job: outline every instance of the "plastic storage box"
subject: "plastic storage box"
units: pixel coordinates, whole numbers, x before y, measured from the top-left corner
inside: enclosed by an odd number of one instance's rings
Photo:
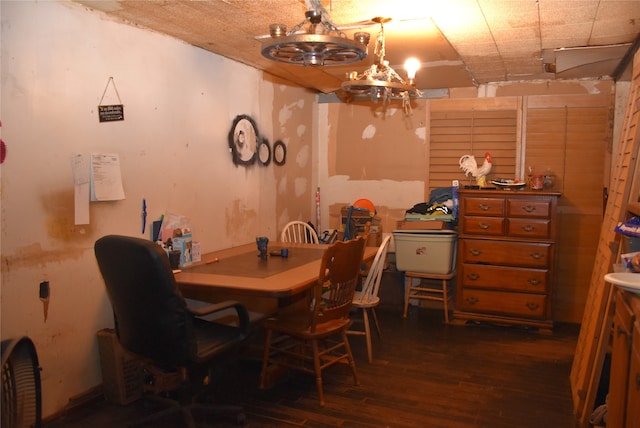
[[[398,271],[408,271],[424,273],[441,274],[447,274],[454,270],[457,238],[457,232],[449,230],[395,230],[393,233],[395,243],[396,259],[396,266]]]

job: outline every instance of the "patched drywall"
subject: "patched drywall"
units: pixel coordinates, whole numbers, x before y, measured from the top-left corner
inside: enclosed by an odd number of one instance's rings
[[[426,135],[426,100],[417,100],[412,103],[412,114],[406,115],[399,100],[385,107],[378,104],[357,103],[349,104],[339,103],[318,105],[318,181],[321,186],[323,229],[339,228],[341,220],[340,209],[362,198],[372,201],[386,233],[394,229],[397,218],[402,218],[406,209],[422,201],[424,189],[425,165],[424,151]]]
[[[272,159],[277,191],[275,196],[276,222],[276,231],[278,236],[288,221],[296,220],[316,222],[312,205],[314,197],[313,174],[314,152],[312,147],[313,141],[312,129],[313,111],[316,101],[316,96],[313,92],[300,90],[294,92],[289,89],[292,85],[278,78],[270,76],[275,88],[272,108],[273,114],[273,123],[278,124],[273,130],[272,144],[278,141],[283,142],[286,148],[286,155],[283,165],[276,165],[278,159]]]
[[[350,180],[380,180],[384,179],[401,181],[420,180],[424,178],[424,151],[425,103],[423,99],[414,102],[413,115],[405,115],[399,100],[383,108],[377,104],[378,109],[365,108],[361,105],[341,103],[330,105],[337,110],[335,116],[338,120],[333,123],[337,133],[335,159],[335,174],[348,176]]]

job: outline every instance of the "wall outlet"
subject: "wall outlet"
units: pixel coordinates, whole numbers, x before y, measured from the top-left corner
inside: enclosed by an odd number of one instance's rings
[[[48,299],[49,297],[49,281],[44,281],[40,283],[39,288],[39,297],[42,299]]]

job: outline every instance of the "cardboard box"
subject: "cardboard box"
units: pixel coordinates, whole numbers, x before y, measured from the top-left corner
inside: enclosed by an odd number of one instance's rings
[[[429,230],[421,231],[415,230],[411,231],[399,230],[395,230],[393,233],[395,245],[395,253],[397,270],[405,272],[410,271],[424,273],[443,274],[447,274],[455,269],[455,258],[457,239],[457,232],[449,230]]]
[[[172,246],[173,250],[181,251],[180,262],[179,266],[183,267],[193,262],[192,255],[192,238],[190,234],[188,235],[184,235],[180,237],[176,237],[172,238]]]
[[[191,255],[192,259],[191,261],[195,263],[201,261],[201,246],[200,242],[194,241],[192,243],[192,248]]]

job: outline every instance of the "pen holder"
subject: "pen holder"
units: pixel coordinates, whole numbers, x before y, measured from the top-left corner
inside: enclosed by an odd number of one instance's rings
[[[259,252],[259,255],[261,259],[266,260],[268,255],[268,241],[269,241],[267,237],[257,237],[256,240],[257,248]]]

